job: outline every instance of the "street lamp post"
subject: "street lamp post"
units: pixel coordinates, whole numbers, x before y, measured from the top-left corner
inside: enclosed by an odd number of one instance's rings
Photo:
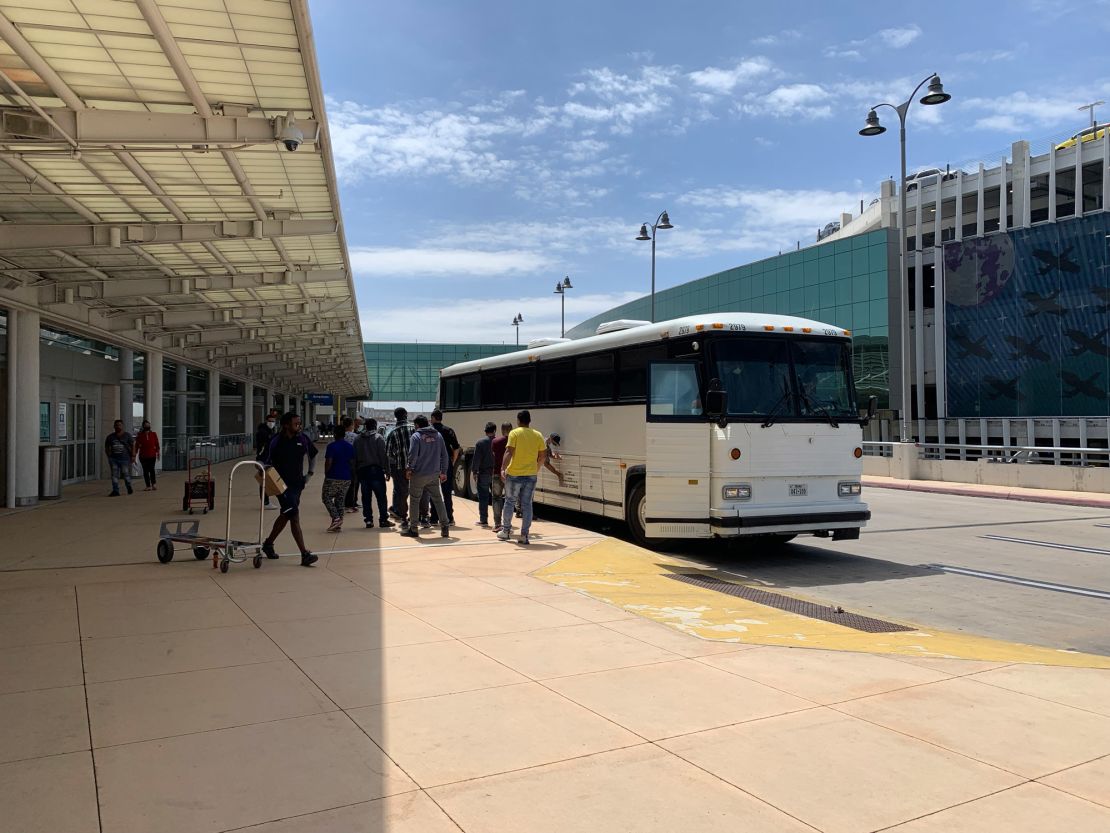
[[[523,318],[522,314],[518,313],[514,318],[512,322],[513,325],[516,329],[516,345],[519,346],[519,327],[523,322]]]
[[[902,364],[902,413],[901,442],[913,442],[910,433],[911,399],[909,350],[908,352],[909,306],[906,296],[908,273],[906,229],[906,117],[916,95],[925,84],[929,83],[928,92],[919,100],[922,105],[938,105],[950,100],[951,95],[944,91],[939,75],[933,73],[920,82],[906,101],[899,105],[881,103],[871,108],[867,115],[865,125],[858,133],[862,136],[876,136],[885,132],[886,128],[880,124],[876,111],[880,107],[889,107],[898,114],[900,126],[900,169],[898,225],[899,243],[899,272],[901,308],[900,319]],[[921,273],[916,273],[915,278],[915,304],[918,314],[923,316],[923,282]],[[918,389],[919,419],[924,417],[924,390]],[[921,363],[924,359],[918,350],[917,362]],[[918,334],[922,335],[919,327]]]
[[[566,276],[563,281],[557,281],[555,286],[554,293],[560,295],[561,301],[561,337],[565,337],[565,295],[568,290],[573,289],[569,276]]]
[[[659,216],[655,223],[651,225],[651,232],[649,237],[647,224],[643,223],[636,240],[651,241],[651,313],[650,322],[655,323],[655,270],[656,236],[657,229],[664,230],[674,228],[669,219],[668,214],[665,209]]]

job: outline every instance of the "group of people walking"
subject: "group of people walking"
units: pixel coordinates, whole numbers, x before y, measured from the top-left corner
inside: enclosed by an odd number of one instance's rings
[[[152,430],[150,422],[144,420],[141,425],[141,430],[134,437],[124,429],[123,420],[116,420],[113,425],[113,432],[106,437],[104,446],[109,465],[112,487],[109,497],[120,496],[121,480],[128,494],[133,494],[132,477],[134,464],[137,460],[140,464],[145,484],[145,491],[157,490],[156,464],[161,455],[160,442],[157,433]]]

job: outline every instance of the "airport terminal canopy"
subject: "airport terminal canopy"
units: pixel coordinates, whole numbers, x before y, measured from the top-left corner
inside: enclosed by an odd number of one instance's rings
[[[135,350],[160,350],[181,360],[282,389],[359,396],[368,388],[362,342],[306,0],[0,0],[0,306],[38,310],[45,318]]]

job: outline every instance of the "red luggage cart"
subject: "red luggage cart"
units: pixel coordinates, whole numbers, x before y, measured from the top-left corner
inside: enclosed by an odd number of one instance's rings
[[[208,510],[215,508],[215,484],[211,475],[211,463],[209,459],[204,457],[190,457],[188,461],[187,479],[184,485],[183,510],[191,514],[196,509],[201,509],[202,513],[206,514]]]

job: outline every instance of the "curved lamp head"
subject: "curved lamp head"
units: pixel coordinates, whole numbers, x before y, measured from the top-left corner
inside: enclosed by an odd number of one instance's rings
[[[518,313],[514,318],[513,325],[518,325],[523,323],[523,319],[522,315]]]
[[[562,287],[565,289],[569,289],[573,288],[570,278],[567,275],[562,282]]]
[[[866,118],[865,127],[859,130],[859,135],[864,136],[873,136],[880,135],[886,131],[885,127],[881,125],[876,112],[873,108],[869,112]]]
[[[557,282],[555,285],[554,294],[563,294],[564,290],[561,282]]]
[[[644,241],[652,239],[649,236],[646,223],[643,223],[641,227],[639,234],[635,239]]]
[[[667,211],[663,211],[657,228],[662,229],[670,229],[674,226],[670,223],[669,218]]]
[[[944,91],[939,75],[934,75],[929,85],[927,94],[920,99],[920,103],[926,105],[935,105],[944,103],[951,99],[951,95]]]

